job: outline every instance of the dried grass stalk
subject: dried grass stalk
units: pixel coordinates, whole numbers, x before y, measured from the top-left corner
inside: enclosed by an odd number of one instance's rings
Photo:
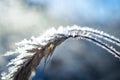
[[[32,37],[30,40],[26,40],[26,39],[18,43],[17,42],[18,48],[14,51],[8,52],[4,55],[18,54],[18,56],[14,59],[13,59],[9,62],[7,66],[8,66],[8,72],[6,73],[2,73],[2,79],[5,80],[29,80],[30,74],[31,76],[32,71],[34,71],[40,62],[42,58],[45,58],[45,63],[46,65],[47,58],[53,54],[54,50],[56,47],[67,39],[72,38],[78,39],[82,39],[87,40],[94,43],[99,46],[108,51],[117,57],[120,58],[120,52],[118,51],[113,47],[108,44],[110,43],[114,44],[119,47],[120,47],[120,41],[117,37],[116,39],[115,37],[103,32],[103,31],[94,30],[94,29],[86,27],[73,26],[71,27],[66,27],[68,28],[61,27],[57,29],[53,28],[47,31],[42,35],[36,38]]]

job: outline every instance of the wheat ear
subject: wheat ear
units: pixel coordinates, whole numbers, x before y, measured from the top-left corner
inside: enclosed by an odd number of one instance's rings
[[[7,56],[13,54],[18,54],[18,56],[14,59],[13,59],[9,62],[7,66],[8,66],[8,71],[7,73],[3,72],[2,75],[2,79],[5,80],[29,80],[30,74],[31,76],[32,71],[34,71],[38,65],[40,63],[41,59],[45,58],[45,63],[46,65],[47,58],[52,55],[56,47],[67,39],[72,38],[79,39],[83,39],[94,43],[99,46],[108,51],[117,57],[120,58],[120,52],[115,49],[114,47],[110,46],[108,42],[115,44],[116,44],[116,46],[120,47],[120,41],[117,37],[116,39],[115,37],[103,32],[103,31],[94,30],[94,29],[86,27],[72,26],[73,27],[69,27],[63,28],[65,27],[60,27],[57,29],[53,28],[48,30],[47,32],[42,35],[36,38],[32,37],[30,40],[26,40],[26,39],[18,43],[17,42],[18,47],[15,51],[11,51],[6,53],[5,55]]]

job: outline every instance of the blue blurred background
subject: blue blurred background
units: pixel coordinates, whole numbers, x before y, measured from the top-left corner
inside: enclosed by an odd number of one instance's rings
[[[117,37],[120,38],[120,0],[0,0],[0,64],[0,72],[6,69],[4,66],[6,65],[13,56],[9,57],[5,57],[1,56],[7,51],[16,49],[15,48],[15,42],[19,42],[25,38],[30,39],[31,36],[38,36],[47,29],[51,28],[52,27],[67,26],[71,26],[75,24],[79,26],[86,26],[100,30],[104,31]],[[75,40],[69,39],[59,46],[57,48],[54,53],[51,60],[47,65],[45,69],[45,72],[43,72],[43,60],[35,72],[36,74],[33,78],[32,80],[120,80],[120,60],[117,59],[112,55],[106,51],[93,44],[83,40]]]

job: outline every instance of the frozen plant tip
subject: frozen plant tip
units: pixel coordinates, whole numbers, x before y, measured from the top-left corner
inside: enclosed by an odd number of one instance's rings
[[[86,27],[74,26],[70,26],[72,27],[65,27],[67,28],[61,27],[57,28],[59,29],[52,28],[48,30],[42,35],[38,37],[37,38],[33,37],[29,40],[26,40],[26,39],[16,44],[18,46],[16,50],[14,51],[7,52],[5,55],[7,56],[15,54],[19,54],[18,55],[15,59],[13,59],[9,62],[7,66],[8,68],[8,72],[5,72],[1,74],[2,76],[2,80],[29,80],[30,74],[31,76],[32,71],[34,71],[38,65],[40,63],[41,59],[45,58],[45,60],[44,64],[46,64],[47,59],[52,55],[56,47],[66,40],[67,39],[72,38],[79,39],[83,39],[91,42],[94,43],[104,49],[111,53],[117,57],[120,58],[120,52],[117,50],[112,46],[108,43],[111,43],[119,47],[120,47],[120,41],[117,37],[116,39],[115,37],[103,32],[103,31],[94,30],[94,29]]]

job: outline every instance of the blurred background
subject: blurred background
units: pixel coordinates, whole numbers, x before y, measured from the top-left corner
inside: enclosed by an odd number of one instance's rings
[[[100,30],[101,30],[117,37],[120,38],[120,0],[0,0],[0,72],[6,69],[5,66],[10,60],[10,59],[14,57],[3,57],[2,55],[6,52],[10,50],[14,50],[16,48],[15,46],[15,42],[18,42],[26,38],[26,39],[30,39],[31,35],[36,37],[38,36],[47,29],[52,28],[50,27],[69,26],[75,25],[82,26],[86,26]],[[68,40],[67,40],[59,46],[58,46],[53,55],[52,58],[47,65],[44,72],[43,71],[43,60],[41,63],[37,68],[35,72],[36,75],[31,79],[34,80],[120,80],[120,60],[116,58],[105,50],[102,49],[94,44],[87,41],[81,40],[76,40],[70,39]]]

